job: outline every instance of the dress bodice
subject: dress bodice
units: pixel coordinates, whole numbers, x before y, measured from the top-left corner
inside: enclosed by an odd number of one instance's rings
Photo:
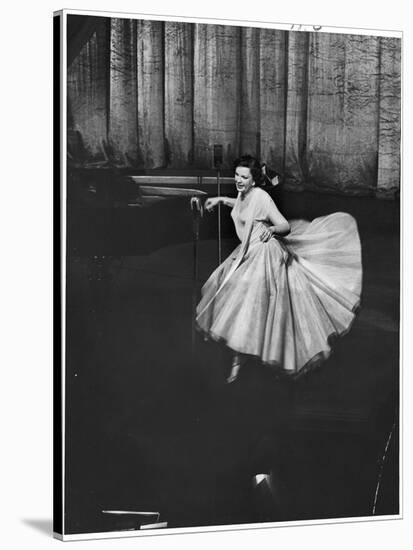
[[[231,214],[235,227],[238,238],[243,242],[247,235],[245,233],[249,231],[251,223],[251,231],[249,239],[250,246],[258,241],[264,225],[268,227],[270,225],[269,216],[269,211],[268,204],[273,201],[266,192],[260,189],[253,188],[243,200],[240,193],[232,210]]]

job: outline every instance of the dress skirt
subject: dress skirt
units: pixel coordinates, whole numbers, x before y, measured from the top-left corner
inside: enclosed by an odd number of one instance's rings
[[[282,369],[286,374],[297,375],[330,355],[332,337],[344,334],[350,328],[360,301],[362,275],[360,242],[356,222],[348,213],[335,213],[309,222],[302,220],[291,222],[291,233],[285,238],[272,238],[264,243],[258,238],[260,225],[266,223],[261,214],[260,219],[253,218],[247,245],[244,240],[211,275],[202,289],[202,297],[197,308],[197,327],[206,336],[224,343],[235,352],[256,357],[263,363]]]

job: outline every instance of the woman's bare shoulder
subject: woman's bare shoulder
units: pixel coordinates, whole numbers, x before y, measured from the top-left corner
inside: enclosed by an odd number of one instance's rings
[[[257,198],[261,198],[265,199],[267,195],[268,196],[269,196],[267,192],[265,191],[260,187],[254,187],[253,190]]]
[[[254,187],[256,199],[259,203],[263,203],[266,204],[274,202],[270,195],[266,191],[259,187]]]

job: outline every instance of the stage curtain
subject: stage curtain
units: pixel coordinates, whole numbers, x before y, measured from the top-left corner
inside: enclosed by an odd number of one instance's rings
[[[194,43],[194,161],[196,166],[210,169],[213,165],[213,144],[220,144],[223,148],[223,166],[231,166],[233,160],[237,155],[239,150],[240,102],[241,98],[240,81],[240,28],[231,26],[195,24]]]
[[[137,161],[138,146],[137,125],[138,112],[137,107],[137,64],[136,21],[124,19],[111,19],[111,37],[109,79],[109,131],[108,142],[114,159],[127,165],[135,165]]]
[[[108,104],[107,100],[108,92],[109,58],[109,52],[108,41],[110,37],[109,30],[110,19],[99,18],[95,23],[95,31],[87,42],[80,48],[80,52],[68,67],[67,78],[68,111],[67,116],[69,130],[75,130],[80,133],[85,151],[86,158],[93,160],[105,159],[103,142],[107,140],[108,122]]]
[[[287,31],[234,26],[100,18],[94,21],[95,31],[90,37],[91,25],[87,25],[86,43],[79,49],[79,37],[74,37],[79,53],[69,65],[68,74],[69,129],[81,135],[89,161],[103,157],[121,165],[147,169],[160,168],[192,169],[213,167],[213,152],[215,143],[223,146],[223,168],[230,168],[234,159],[243,152],[255,154],[284,175],[285,186],[298,190],[305,189],[392,197],[400,184],[400,72],[401,40],[394,38],[317,32]]]
[[[287,77],[287,90],[285,124],[285,166],[284,173],[286,181],[293,186],[299,186],[305,183],[307,176],[306,139],[307,135],[308,69],[309,58],[308,51],[309,37],[308,33],[292,32],[288,36]]]
[[[241,28],[240,83],[240,96],[241,100],[240,109],[240,140],[239,151],[255,151],[258,156],[260,156],[261,143],[260,132],[260,42],[259,29],[247,28]]]
[[[173,22],[165,22],[165,29],[165,142],[167,157],[167,166],[180,168],[193,164],[193,65],[193,25]]]
[[[280,173],[284,173],[286,114],[287,82],[287,47],[288,33],[279,30],[260,29],[259,34],[260,38],[259,63],[259,111],[261,156],[269,165],[277,168]]]
[[[148,169],[158,168],[165,166],[164,111],[164,28],[164,23],[159,21],[137,20],[137,88],[138,122],[137,126],[138,140],[138,153],[141,164]]]
[[[398,188],[400,179],[400,118],[401,100],[400,96],[401,84],[401,67],[400,40],[388,37],[381,37],[380,42],[379,104],[378,164],[377,192],[385,194],[389,191]]]
[[[375,37],[337,34],[314,34],[310,34],[308,76],[308,105],[306,151],[305,155],[307,175],[305,182],[315,187],[329,187],[340,190],[363,190],[374,189],[377,182],[377,163],[379,108],[379,39]]]

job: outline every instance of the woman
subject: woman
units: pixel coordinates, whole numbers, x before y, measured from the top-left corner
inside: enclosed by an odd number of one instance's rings
[[[205,206],[209,212],[219,203],[230,207],[237,235],[241,243],[212,274],[203,287],[201,300],[197,308],[197,326],[206,336],[225,343],[233,352],[232,370],[227,382],[234,382],[247,356],[259,358],[261,362],[278,368],[287,374],[298,375],[319,360],[327,357],[331,350],[329,342],[331,336],[345,333],[350,327],[360,300],[362,274],[360,241],[355,220],[349,214],[337,213],[315,219],[311,223],[301,220],[289,223],[282,215],[269,195],[259,187],[262,177],[261,165],[254,157],[246,155],[235,161],[235,182],[238,193],[237,198],[219,197],[207,199]]]

